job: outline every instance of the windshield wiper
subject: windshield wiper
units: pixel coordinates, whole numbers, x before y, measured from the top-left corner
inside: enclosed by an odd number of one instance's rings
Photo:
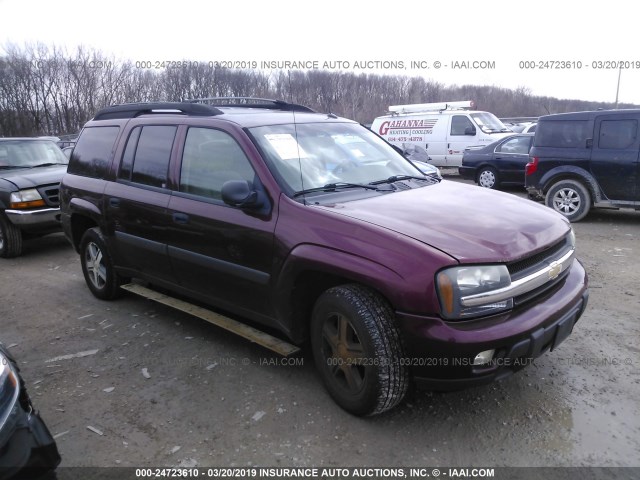
[[[32,167],[22,166],[2,165],[4,166],[0,166],[0,170],[19,169],[31,168]]]
[[[33,168],[50,166],[59,165],[68,165],[67,163],[51,162],[50,163],[46,163],[35,165],[27,168]]]
[[[370,185],[360,184],[356,183],[340,182],[335,183],[330,183],[320,187],[311,188],[298,191],[293,193],[293,198],[309,193],[324,191],[333,191],[344,188],[362,188],[370,190],[378,190],[378,188]]]
[[[412,179],[420,180],[425,181],[429,181],[429,177],[424,176],[424,177],[415,176],[411,175],[406,175],[394,175],[385,179],[372,182],[368,185],[376,185],[386,183],[390,183],[388,184],[394,183],[398,181]]]

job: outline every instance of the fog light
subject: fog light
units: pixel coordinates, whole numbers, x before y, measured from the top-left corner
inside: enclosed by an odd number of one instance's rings
[[[490,363],[492,360],[495,352],[495,348],[491,350],[483,351],[476,355],[474,359],[473,364],[475,366],[480,365],[484,365]]]

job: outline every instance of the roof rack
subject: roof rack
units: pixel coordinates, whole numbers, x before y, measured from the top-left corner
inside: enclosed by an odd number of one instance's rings
[[[415,113],[432,112],[438,111],[442,112],[446,110],[466,110],[475,108],[475,103],[470,100],[466,101],[445,102],[435,103],[414,104],[404,105],[399,105],[389,106],[389,112],[393,115],[398,115]]]
[[[212,98],[189,99],[183,101],[198,104],[203,104],[215,107],[240,107],[251,108],[272,109],[284,111],[290,111],[316,113],[314,110],[306,106],[293,103],[289,103],[281,100],[269,99],[250,97],[210,97]]]
[[[223,112],[211,106],[193,103],[181,102],[151,102],[143,103],[134,103],[114,105],[99,110],[94,116],[94,120],[134,118],[146,114],[161,114],[174,113],[192,116],[210,116],[223,114]]]

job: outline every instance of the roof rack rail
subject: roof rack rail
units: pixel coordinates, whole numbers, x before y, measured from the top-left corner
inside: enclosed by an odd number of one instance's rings
[[[223,112],[211,106],[185,102],[142,102],[140,103],[134,103],[113,105],[102,109],[97,112],[93,119],[98,120],[117,119],[134,118],[146,114],[177,113],[192,116],[210,116],[223,114]]]
[[[273,109],[277,110],[316,113],[313,109],[300,104],[290,103],[281,100],[250,97],[213,97],[209,98],[187,99],[183,101],[198,104],[203,104],[215,107],[239,107],[252,108]]]

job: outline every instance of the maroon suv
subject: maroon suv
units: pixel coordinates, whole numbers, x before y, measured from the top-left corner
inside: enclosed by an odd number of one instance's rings
[[[357,415],[380,413],[400,403],[412,379],[439,390],[480,384],[508,376],[547,350],[556,348],[571,332],[587,303],[587,275],[575,256],[575,239],[568,221],[551,210],[515,196],[425,176],[382,139],[355,122],[285,102],[212,99],[204,102],[133,104],[107,107],[83,128],[61,186],[62,223],[67,236],[79,253],[87,285],[98,299],[116,298],[121,284],[132,276],[277,330],[299,345],[309,339],[318,369],[331,396],[345,409]]]

